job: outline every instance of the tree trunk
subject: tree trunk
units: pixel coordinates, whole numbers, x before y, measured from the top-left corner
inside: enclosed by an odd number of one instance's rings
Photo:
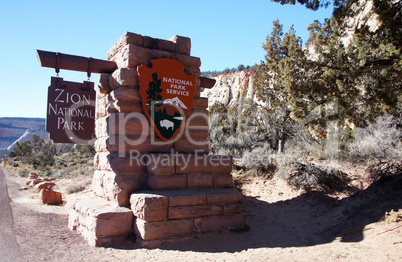
[[[280,154],[284,152],[284,147],[285,139],[281,138],[279,139],[278,140],[278,153]]]
[[[283,127],[279,130],[278,139],[278,153],[280,154],[284,152],[284,147],[285,141],[287,137],[286,136],[286,132],[285,134],[284,129]]]

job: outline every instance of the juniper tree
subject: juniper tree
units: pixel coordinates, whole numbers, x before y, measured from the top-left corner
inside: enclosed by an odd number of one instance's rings
[[[256,66],[256,72],[253,83],[256,90],[256,96],[264,105],[261,110],[262,116],[266,117],[269,122],[268,127],[272,135],[278,139],[278,152],[283,152],[285,141],[289,138],[294,121],[291,117],[291,112],[290,103],[292,99],[289,92],[291,86],[300,84],[303,72],[297,69],[304,60],[301,39],[295,35],[295,32],[292,25],[288,33],[284,34],[282,30],[283,27],[277,18],[273,23],[273,28],[271,34],[267,36],[266,41],[263,47],[266,52],[265,59],[260,65]]]
[[[313,50],[305,61],[298,63],[297,71],[302,72],[305,78],[299,85],[285,84],[285,88],[290,97],[288,100],[290,109],[294,118],[303,121],[319,135],[325,137],[325,128],[330,120],[337,119],[342,126],[354,126],[363,127],[380,115],[387,113],[400,117],[402,93],[401,88],[402,62],[401,58],[402,38],[402,1],[360,0],[334,0],[333,4],[335,8],[332,18],[327,20],[322,24],[315,20],[309,27],[310,33],[309,42]],[[310,0],[297,0],[308,8],[314,10],[326,5],[330,1]],[[295,0],[271,0],[283,4],[295,4]],[[363,12],[372,2],[372,9],[363,16]]]

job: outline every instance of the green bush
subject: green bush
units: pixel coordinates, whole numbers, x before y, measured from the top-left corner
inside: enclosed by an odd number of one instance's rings
[[[53,166],[55,162],[54,156],[55,154],[55,148],[54,143],[50,140],[46,143],[43,139],[36,135],[32,135],[31,140],[20,144],[17,142],[16,146],[13,151],[9,153],[9,157],[14,158],[22,162],[23,163],[32,165],[34,169],[41,168],[45,168],[48,166]]]

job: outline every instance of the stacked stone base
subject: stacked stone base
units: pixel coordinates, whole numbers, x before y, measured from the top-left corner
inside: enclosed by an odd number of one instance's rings
[[[129,208],[115,206],[111,202],[99,197],[91,195],[87,195],[80,199],[73,200],[68,202],[69,215],[68,226],[70,230],[75,230],[83,236],[90,246],[103,247],[118,247],[122,245],[126,239],[133,235],[133,222],[134,218],[133,213]]]
[[[75,230],[83,236],[90,246],[103,247],[117,247],[121,246],[135,235],[136,243],[141,247],[153,248],[178,239],[193,237],[198,234],[239,228],[243,227],[244,216],[242,212],[243,208],[243,197],[241,193],[233,189],[201,189],[197,190],[179,190],[158,192],[154,191],[142,191],[134,193],[130,196],[131,209],[114,205],[110,201],[94,196],[85,196],[85,198],[69,201],[69,221],[68,225],[71,230]]]
[[[243,198],[242,194],[233,189],[207,189],[205,190],[180,190],[159,192],[151,191],[145,191],[132,194],[130,199],[131,207],[135,216],[134,225],[134,231],[138,244],[143,247],[153,247],[158,246],[173,239],[192,236],[202,233],[232,229],[242,227],[244,218],[242,211],[243,207],[242,202]]]

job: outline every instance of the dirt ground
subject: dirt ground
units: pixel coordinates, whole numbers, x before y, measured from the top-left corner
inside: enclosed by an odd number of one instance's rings
[[[370,186],[364,181],[365,188],[353,196],[344,195],[326,196],[317,192],[307,193],[293,190],[282,180],[275,178],[268,180],[259,177],[250,179],[241,187],[245,195],[244,210],[250,230],[244,233],[220,232],[197,236],[196,238],[182,240],[154,249],[140,248],[128,240],[126,245],[120,249],[89,247],[82,237],[75,232],[69,230],[67,226],[67,213],[63,206],[47,206],[38,204],[38,194],[34,189],[20,190],[27,180],[6,172],[7,183],[14,217],[14,231],[25,261],[146,261],[377,261],[402,261],[402,222],[379,221],[386,211],[402,209],[401,183],[393,181],[380,185]],[[359,179],[363,179],[359,170],[350,173]],[[68,184],[68,181],[56,181],[60,188]],[[75,196],[65,194],[67,199]]]

